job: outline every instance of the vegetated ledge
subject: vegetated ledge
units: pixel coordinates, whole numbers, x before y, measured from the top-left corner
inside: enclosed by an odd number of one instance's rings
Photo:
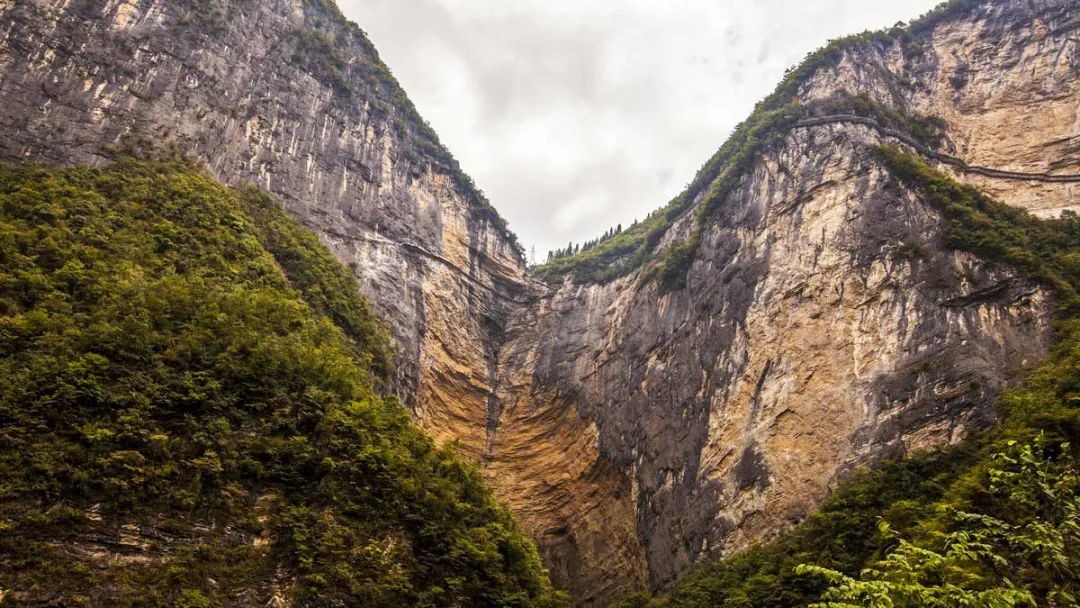
[[[878,31],[870,31],[837,39],[809,54],[802,63],[788,71],[773,93],[757,104],[750,116],[736,127],[733,133],[697,173],[685,190],[666,205],[621,233],[599,242],[590,249],[539,265],[534,269],[537,275],[550,281],[560,280],[570,274],[575,283],[603,283],[628,275],[656,257],[654,250],[670,227],[704,193],[705,216],[711,214],[726,195],[738,185],[738,180],[764,148],[802,119],[814,117],[813,108],[800,110],[796,97],[799,89],[821,68],[838,63],[847,52],[861,46],[901,44],[906,57],[917,60],[926,51],[921,36],[928,35],[939,22],[984,4],[984,0],[949,0],[905,26],[901,25]],[[853,107],[834,106],[833,114],[847,112],[869,118],[884,119],[883,123],[899,127],[931,148],[937,129],[933,118],[908,116],[905,112],[870,104],[864,98]],[[664,258],[649,270],[646,280],[660,280],[665,287],[677,286],[685,275],[680,271],[687,266],[697,250],[703,216],[688,241],[668,247]]]
[[[996,169],[970,164],[956,157],[936,151],[922,139],[911,134],[919,133],[925,138],[929,133],[920,128],[901,130],[888,125],[896,119],[875,109],[880,118],[872,118],[855,114],[832,114],[798,120],[789,129],[804,128],[834,124],[856,124],[869,127],[877,131],[884,137],[891,138],[909,146],[924,157],[940,163],[950,165],[961,172],[980,175],[1002,180],[1037,181],[1052,183],[1080,183],[1080,174],[1065,174],[1018,172]],[[658,281],[662,290],[681,288],[684,284],[687,271],[699,246],[704,222],[729,193],[739,184],[734,179],[729,182],[721,182],[717,194],[710,193],[707,205],[700,208],[696,223],[689,238],[666,248],[655,263],[642,276],[643,281]],[[934,119],[910,118],[901,121],[909,125],[920,124],[934,124]]]
[[[884,135],[898,140],[910,146],[922,155],[935,161],[952,166],[962,172],[1000,179],[1024,181],[1038,181],[1050,183],[1080,183],[1080,174],[1067,174],[1020,172],[996,169],[967,163],[959,158],[933,150],[921,141],[904,132],[887,127],[875,119],[849,114],[836,114],[801,120],[794,125],[795,128],[810,127],[831,124],[860,124],[872,127]]]

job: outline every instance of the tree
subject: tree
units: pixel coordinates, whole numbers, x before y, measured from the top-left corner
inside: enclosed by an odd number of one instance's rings
[[[1080,597],[1080,478],[1067,443],[1050,450],[1042,433],[1030,444],[1009,443],[1007,450],[993,457],[1000,467],[991,469],[987,476],[990,498],[985,513],[955,512],[950,518],[950,532],[944,533],[941,548],[925,548],[903,539],[882,561],[862,571],[857,579],[827,568],[804,564],[795,569],[797,573],[822,576],[832,584],[815,608],[902,608],[906,607],[975,608],[1000,608],[1014,606],[1076,606]],[[884,521],[879,526],[884,535],[893,534]]]

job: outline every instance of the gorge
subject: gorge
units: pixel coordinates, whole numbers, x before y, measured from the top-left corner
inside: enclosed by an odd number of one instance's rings
[[[706,164],[685,192],[654,216],[583,253],[529,269],[514,235],[414,108],[359,27],[346,21],[329,0],[0,0],[0,160],[98,166],[147,149],[180,151],[229,186],[253,185],[271,195],[355,274],[359,288],[389,332],[395,358],[385,391],[398,396],[427,435],[480,465],[484,479],[536,545],[553,582],[581,606],[607,606],[633,591],[667,591],[690,565],[742,551],[798,525],[850,471],[919,450],[958,443],[994,422],[993,398],[1044,359],[1054,339],[1052,290],[1014,266],[950,247],[940,210],[892,171],[876,151],[883,146],[906,151],[1001,202],[1046,218],[1080,210],[1080,9],[1075,0],[956,0],[903,27],[833,42],[793,70]]]

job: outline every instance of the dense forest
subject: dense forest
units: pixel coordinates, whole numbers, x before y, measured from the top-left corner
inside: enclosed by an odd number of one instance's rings
[[[1080,605],[1080,469],[1075,448],[1080,440],[1080,219],[1070,212],[1056,220],[1041,220],[1022,210],[993,201],[972,188],[960,185],[919,159],[894,148],[880,148],[876,153],[899,181],[921,194],[942,213],[947,245],[1016,267],[1054,291],[1058,302],[1057,343],[1046,362],[1031,371],[1024,382],[999,398],[999,424],[957,446],[885,463],[877,470],[862,472],[841,484],[821,508],[795,529],[773,541],[733,557],[694,567],[664,597],[636,596],[623,601],[622,608],[769,608],[815,605],[834,607],[984,607],[1023,606],[1060,607]]]
[[[6,605],[203,607],[229,605],[266,605],[280,595],[298,606],[554,606],[564,601],[551,587],[534,548],[482,483],[479,472],[424,436],[401,405],[381,389],[393,360],[385,333],[358,292],[354,277],[317,240],[258,190],[224,188],[189,162],[122,160],[106,169],[0,165],[0,564],[0,602]]]

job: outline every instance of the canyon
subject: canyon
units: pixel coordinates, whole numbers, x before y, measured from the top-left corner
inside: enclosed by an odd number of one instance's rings
[[[775,133],[719,201],[707,200],[716,175],[699,174],[687,202],[638,266],[608,281],[527,268],[517,240],[416,111],[363,33],[324,1],[2,0],[0,9],[0,160],[102,165],[131,150],[172,148],[201,160],[212,174],[230,184],[251,183],[268,192],[351,268],[394,340],[397,357],[392,386],[427,432],[480,464],[489,483],[536,542],[553,578],[581,606],[602,606],[635,589],[666,590],[689,564],[739,551],[778,534],[804,519],[846,473],[894,455],[956,442],[993,422],[992,396],[1042,359],[1051,341],[1052,298],[1047,290],[1012,268],[947,248],[938,210],[894,178],[873,151],[877,145],[899,146],[934,162],[957,180],[1045,218],[1080,209],[1080,8],[1074,0],[1000,0],[964,3],[893,38],[854,38],[792,82],[792,99],[808,111],[853,96],[898,115],[932,118],[939,132],[933,143],[869,116],[821,111]],[[676,284],[653,280],[649,272],[669,250],[699,240]]]

